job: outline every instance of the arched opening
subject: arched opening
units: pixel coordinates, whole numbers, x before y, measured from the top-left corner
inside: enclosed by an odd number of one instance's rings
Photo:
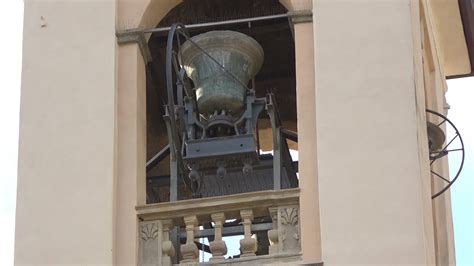
[[[282,124],[284,128],[294,132],[297,132],[295,65],[294,43],[291,26],[286,17],[273,19],[240,23],[191,28],[187,29],[191,36],[214,30],[229,30],[241,32],[255,39],[263,48],[265,55],[263,66],[249,86],[255,89],[257,97],[264,97],[269,92],[273,92],[278,106]],[[284,14],[288,11],[276,0],[235,0],[229,1],[213,0],[199,1],[187,0],[173,8],[160,22],[157,27],[166,27],[178,22],[188,25],[193,24],[224,21],[236,19],[258,17]],[[166,78],[164,66],[165,64],[167,31],[152,33],[148,43],[153,60],[153,67],[147,71],[147,161],[151,160],[167,146],[168,138],[165,124],[162,116],[164,112],[163,107],[166,103]],[[169,155],[152,169],[147,170],[147,203],[170,201],[169,180],[170,170]],[[262,151],[272,151],[272,137],[270,121],[268,117],[260,116],[258,124],[259,146]],[[185,189],[184,184],[180,184],[180,199],[190,198],[193,196]],[[292,150],[297,150],[297,143],[289,140],[288,145]]]

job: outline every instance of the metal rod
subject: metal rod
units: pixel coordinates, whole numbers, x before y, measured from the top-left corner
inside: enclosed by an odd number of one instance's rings
[[[170,154],[170,145],[168,144],[154,156],[146,163],[146,172],[148,172],[154,168],[157,165],[165,158]]]
[[[284,138],[285,137],[287,139],[292,140],[290,141],[298,142],[298,136],[297,132],[292,131],[285,128],[281,128],[281,132]]]
[[[234,226],[224,227],[222,229],[222,234],[224,237],[231,236],[242,235],[244,234],[244,230],[243,225],[238,225]],[[269,223],[265,223],[253,224],[251,226],[251,232],[253,233],[257,232],[266,231],[273,229],[273,226],[271,222],[267,222]],[[214,229],[212,228],[210,229],[205,229],[199,230],[195,232],[195,238],[204,238],[213,237],[215,233]],[[180,238],[182,239],[186,239],[186,232],[182,230],[181,230],[180,234]]]
[[[443,153],[447,148],[459,135],[458,132],[449,142],[439,153]],[[430,164],[430,167],[434,162],[433,160]]]
[[[437,125],[438,127],[444,123],[445,121],[446,123],[446,119],[443,119],[443,121]]]
[[[287,18],[289,17],[287,13],[280,14],[274,15],[264,16],[248,18],[241,19],[227,20],[215,22],[201,23],[185,25],[187,29],[215,26],[223,25],[234,24],[250,22],[276,19],[283,18]],[[118,33],[119,35],[123,34],[143,32],[144,33],[149,33],[164,32],[169,31],[172,27],[156,27],[158,28],[140,29],[135,29],[125,30]]]
[[[199,250],[204,251],[204,252],[212,254],[209,246],[203,243],[197,242],[199,241],[194,241],[194,242]]]
[[[256,126],[256,130],[255,128],[256,134],[257,148],[257,152],[258,156],[260,156],[260,152],[261,146],[260,142],[259,129],[258,117],[257,116]]]
[[[435,174],[435,175],[448,183],[452,183],[451,182],[437,173],[432,170],[431,169],[431,173]]]
[[[451,152],[460,151],[464,151],[464,149],[461,148],[457,149],[446,150],[444,151],[448,153]]]
[[[184,25],[188,29],[195,28],[208,27],[222,25],[234,24],[241,23],[257,21],[268,20],[282,18],[287,18],[289,14],[284,14],[272,15],[268,16],[264,16],[248,18],[241,19],[229,20],[214,22],[203,23]],[[169,31],[170,27],[163,27],[159,28],[147,29],[142,32],[146,33],[151,33],[158,32]]]

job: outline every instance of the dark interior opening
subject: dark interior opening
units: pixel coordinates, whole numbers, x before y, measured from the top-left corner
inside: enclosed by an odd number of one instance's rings
[[[225,25],[187,29],[191,36],[214,30],[231,30],[241,32],[254,38],[264,49],[265,57],[263,66],[255,78],[255,89],[258,97],[264,97],[269,91],[275,94],[284,128],[297,132],[295,65],[294,42],[292,34],[292,30],[287,18],[275,19]],[[185,25],[273,15],[287,13],[286,9],[276,0],[185,0],[166,15],[156,27],[166,27],[178,22]],[[162,106],[166,104],[166,79],[164,66],[165,64],[167,31],[152,33],[148,43],[153,60],[153,65],[147,72],[147,162],[168,144],[168,139],[165,125],[162,117],[163,113]],[[162,162],[147,173],[147,203],[169,201],[169,196],[169,158],[165,158]],[[259,132],[262,149],[271,150],[271,129],[269,119],[263,117],[259,122]],[[291,149],[298,149],[295,142],[287,142]],[[250,83],[248,87],[254,87]]]

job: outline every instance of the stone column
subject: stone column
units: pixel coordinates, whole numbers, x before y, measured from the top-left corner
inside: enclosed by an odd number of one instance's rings
[[[250,210],[241,210],[240,213],[241,217],[243,221],[244,231],[244,239],[240,240],[241,257],[245,257],[254,256],[257,248],[256,244],[256,240],[251,237],[251,228],[253,217],[253,212],[250,208]]]
[[[173,221],[171,220],[163,220],[161,221],[162,231],[162,262],[162,266],[168,266],[172,265],[172,263],[171,258],[175,255],[175,251],[173,243],[171,242],[170,235],[170,231],[173,226]]]
[[[269,212],[272,219],[272,229],[267,232],[268,233],[268,237],[270,241],[269,252],[269,254],[276,254],[280,252],[279,246],[278,219],[278,208],[276,207],[271,207],[270,209],[269,207]]]
[[[184,217],[184,221],[186,226],[186,233],[187,237],[186,242],[185,244],[181,245],[181,254],[183,258],[182,263],[198,262],[198,258],[199,252],[194,242],[194,238],[196,227],[198,223],[197,217],[193,215],[194,216],[188,216]]]
[[[224,260],[224,255],[227,254],[227,247],[225,241],[222,240],[222,230],[223,224],[225,221],[225,215],[222,211],[221,213],[216,213],[211,215],[211,217],[215,224],[214,226],[215,232],[214,241],[210,242],[210,247],[213,257],[212,255],[211,261],[219,261]]]
[[[314,48],[312,5],[312,0],[279,0],[288,10],[293,28],[295,47],[296,80],[298,129],[299,173],[300,177],[299,184],[301,191],[300,198],[301,220],[301,233],[302,237],[301,241],[303,258],[303,262],[317,262],[321,261],[321,238],[319,210],[319,198],[318,171],[316,133],[316,114]]]

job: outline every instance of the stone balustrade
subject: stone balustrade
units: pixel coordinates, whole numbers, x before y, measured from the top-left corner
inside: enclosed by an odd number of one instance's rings
[[[140,265],[165,265],[234,264],[238,265],[249,264],[295,263],[300,260],[299,196],[299,188],[246,193],[223,196],[168,202],[136,207],[140,221],[139,236],[139,257]],[[240,255],[229,259],[228,248],[223,237],[232,235],[244,235],[240,242]],[[213,255],[208,262],[199,262],[199,246]],[[198,243],[198,238],[209,238],[209,247]],[[238,221],[231,224],[225,222],[230,220]],[[264,241],[259,241],[261,237]]]

